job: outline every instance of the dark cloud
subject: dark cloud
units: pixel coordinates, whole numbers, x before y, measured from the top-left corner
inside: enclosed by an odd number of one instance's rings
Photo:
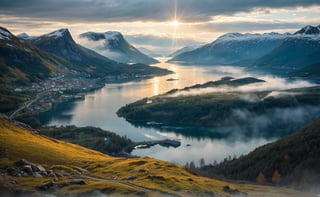
[[[0,5],[0,12],[4,15],[8,15],[22,17],[27,17],[42,18],[51,20],[68,21],[88,21],[102,22],[119,21],[133,21],[142,20],[159,21],[171,19],[174,15],[174,0],[53,0],[1,0]],[[276,8],[293,7],[306,7],[314,5],[320,5],[320,0],[267,0],[221,0],[217,1],[211,0],[176,0],[178,9],[178,16],[180,16],[181,20],[190,21],[209,20],[212,16],[221,15],[228,15],[240,12],[250,11],[254,9]]]
[[[248,33],[248,31],[254,32],[257,31],[267,31],[271,29],[275,31],[278,30],[288,29],[292,29],[295,31],[309,24],[307,20],[305,23],[300,23],[280,22],[272,22],[264,21],[254,22],[240,21],[236,21],[234,22],[225,22],[209,23],[197,25],[197,29],[198,28],[204,31],[226,32],[234,32],[232,31],[236,30],[239,32],[244,32]]]

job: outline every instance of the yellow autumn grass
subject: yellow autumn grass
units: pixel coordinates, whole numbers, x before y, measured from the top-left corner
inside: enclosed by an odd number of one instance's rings
[[[7,149],[7,160],[1,159],[1,166],[6,165],[23,158],[34,163],[41,164],[48,169],[61,170],[68,172],[86,180],[86,185],[76,185],[63,187],[53,192],[58,195],[68,195],[81,193],[100,192],[116,195],[125,196],[143,195],[148,196],[161,196],[164,194],[171,194],[181,196],[209,196],[213,194],[221,196],[230,196],[223,191],[223,187],[228,185],[231,188],[238,189],[243,192],[247,192],[251,196],[302,196],[307,197],[313,195],[308,193],[299,192],[295,190],[285,188],[244,184],[234,184],[223,181],[216,180],[198,176],[181,166],[174,164],[150,158],[115,158],[83,147],[36,134],[28,130],[18,126],[11,121],[4,118],[0,118],[0,147]],[[35,187],[49,178],[37,178],[29,177],[21,178],[13,177],[17,182],[16,188],[36,192]],[[126,180],[131,176],[135,176],[135,180]],[[80,176],[76,172],[82,170],[84,171]],[[63,181],[62,177],[57,183]],[[7,180],[1,179],[5,182]],[[93,176],[96,180],[92,179]]]

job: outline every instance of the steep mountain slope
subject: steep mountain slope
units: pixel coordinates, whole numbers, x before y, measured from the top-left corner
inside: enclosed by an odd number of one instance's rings
[[[41,50],[35,46],[28,42],[19,39],[8,31],[7,29],[0,27],[0,62],[1,66],[0,79],[1,83],[24,83],[32,81],[38,78],[42,79],[49,76],[53,73],[56,72],[66,73],[67,67],[73,67],[70,63],[63,59],[53,55]]]
[[[119,75],[125,75],[129,77],[139,75],[139,76],[150,75],[158,75],[171,73],[167,70],[166,70],[141,64],[136,64],[130,65],[116,62],[105,57],[89,49],[77,44],[73,39],[68,29],[61,29],[39,37],[31,41],[40,48],[46,51],[54,54],[60,57],[62,57],[73,63],[75,65],[82,68],[82,70],[94,76],[103,76],[110,75],[114,76]]]
[[[7,30],[7,29],[0,27],[0,98],[0,112],[7,112],[17,107],[19,103],[22,103],[28,96],[12,91],[16,85],[22,85],[26,84],[46,78],[57,72],[65,74],[68,74],[70,70],[77,69],[72,64],[65,60],[42,50],[30,43],[19,39]]]
[[[242,191],[255,196],[264,196],[267,191],[269,196],[311,196],[311,194],[304,193],[289,189],[281,188],[258,186],[243,184],[234,184],[202,177],[196,175],[185,168],[177,165],[149,158],[115,158],[72,144],[39,135],[32,131],[26,129],[2,116],[0,119],[0,171],[1,175],[0,182],[0,191],[4,190],[14,192],[15,196],[25,195],[30,196],[35,196],[44,195],[48,193],[60,196],[93,196],[101,195],[142,196],[230,196],[231,192],[236,192],[243,195]]]
[[[167,56],[170,57],[174,57],[186,52],[188,52],[196,49],[196,47],[191,46],[188,46],[184,47],[180,49],[179,49],[171,54]]]
[[[203,175],[222,176],[231,179],[235,179],[255,181],[257,180],[263,182],[264,178],[266,182],[273,182],[279,184],[291,185],[305,189],[312,189],[319,188],[320,184],[320,145],[320,118],[318,118],[313,121],[293,134],[271,143],[258,148],[247,155],[230,161],[225,162],[216,166],[207,166],[202,169]],[[260,180],[256,178],[260,176]]]
[[[233,64],[239,62],[250,62],[266,54],[272,50],[282,42],[285,38],[289,36],[288,34],[267,33],[265,34],[250,34],[230,33],[222,36],[213,42],[191,51],[180,54],[174,57],[170,61],[177,61],[185,63],[202,64]]]
[[[137,49],[125,40],[123,36],[120,32],[110,31],[103,33],[87,32],[80,35],[81,38],[85,38],[90,41],[95,45],[99,45],[98,46],[93,48],[95,49],[105,56],[118,62],[127,63],[136,63],[151,64],[158,63],[158,61],[144,54]],[[102,41],[102,45],[101,47],[101,43]]]
[[[294,35],[293,35],[285,39],[279,46],[274,49],[269,53],[258,59],[253,65],[261,67],[273,68],[290,69],[302,68],[309,65],[320,61],[320,27],[307,26],[296,32]]]

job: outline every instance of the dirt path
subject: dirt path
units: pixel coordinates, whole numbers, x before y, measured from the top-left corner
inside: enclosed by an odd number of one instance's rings
[[[143,186],[137,185],[133,183],[126,181],[115,180],[107,179],[98,178],[94,177],[86,176],[81,176],[81,178],[97,181],[108,182],[117,183],[125,185],[133,188],[147,192],[151,192],[159,194],[161,196],[174,197],[178,196],[177,195],[166,192],[161,191],[156,189],[148,188]]]

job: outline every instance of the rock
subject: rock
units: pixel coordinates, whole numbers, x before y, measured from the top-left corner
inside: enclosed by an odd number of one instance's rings
[[[247,193],[243,192],[241,192],[237,189],[232,189],[228,186],[226,186],[223,188],[223,192],[224,191],[227,193],[231,194],[231,196],[243,197],[247,197],[248,195]]]
[[[20,160],[15,163],[16,165],[22,167],[20,166],[31,165],[29,166],[34,165],[32,163],[24,159],[22,159]]]
[[[125,179],[128,180],[134,180],[138,177],[136,176],[129,176]]]
[[[46,191],[49,189],[54,188],[52,187],[56,187],[56,184],[52,181],[47,181],[43,183],[37,187],[39,190]]]
[[[71,179],[73,180],[66,181],[62,183],[62,186],[77,185],[85,185],[86,183],[84,180],[80,179]]]
[[[38,172],[36,172],[32,175],[36,178],[42,178],[43,176]]]
[[[25,165],[21,168],[22,170],[23,171],[28,174],[31,175],[33,174],[33,170],[31,165]]]
[[[8,168],[7,169],[7,173],[11,176],[18,176],[18,175],[20,171],[19,169],[11,167],[10,167]]]
[[[54,181],[58,181],[59,179],[55,173],[51,170],[49,172],[48,170],[47,176],[50,177],[54,178]]]
[[[46,172],[46,170],[43,166],[39,165],[35,165],[33,166],[32,166],[34,170],[34,171],[38,172],[38,171],[42,172]]]
[[[141,173],[145,172],[147,171],[143,168],[141,168],[137,171]]]
[[[147,177],[152,180],[155,179],[161,180],[165,180],[164,177],[151,174]]]

